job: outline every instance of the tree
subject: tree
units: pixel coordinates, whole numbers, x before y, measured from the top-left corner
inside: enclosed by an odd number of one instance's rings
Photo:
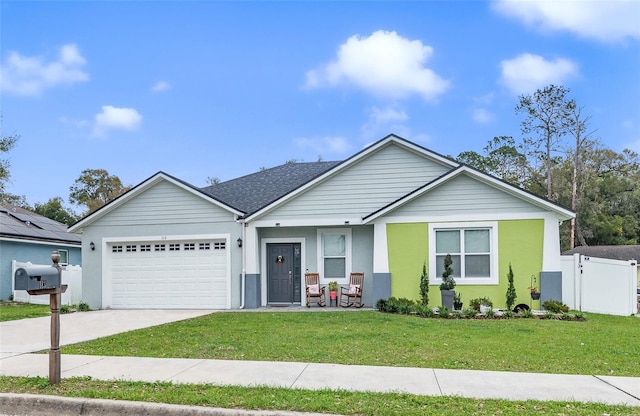
[[[570,90],[562,86],[556,86],[552,84],[543,89],[539,89],[532,95],[524,95],[519,97],[519,102],[516,108],[516,114],[525,113],[526,117],[521,123],[521,130],[524,136],[524,148],[529,156],[535,161],[539,161],[543,163],[546,180],[547,199],[552,200],[552,177],[553,157],[555,152],[559,151],[562,137],[566,135],[571,127],[573,122],[571,114],[575,107],[575,101],[566,97]],[[537,134],[539,137],[526,137],[532,133]]]
[[[68,225],[75,223],[79,219],[77,215],[71,211],[64,208],[62,205],[63,200],[59,197],[50,198],[46,203],[42,204],[36,203],[34,207],[33,212],[58,222]]]
[[[82,172],[80,176],[70,188],[70,192],[69,201],[74,204],[85,206],[87,210],[86,214],[93,212],[132,188],[129,186],[123,186],[120,180],[117,176],[111,175],[104,169],[87,169]]]
[[[420,284],[421,304],[427,306],[429,302],[429,278],[426,266],[426,261],[423,265],[422,272],[420,279]]]
[[[495,176],[516,186],[523,186],[526,182],[529,175],[529,166],[525,155],[520,153],[513,137],[507,136],[498,136],[490,140],[484,148],[484,156],[473,151],[469,151],[463,152],[458,155],[457,160],[491,175]]]
[[[572,121],[569,128],[570,134],[574,137],[573,160],[571,202],[571,208],[574,212],[578,210],[578,192],[579,182],[582,176],[583,170],[583,164],[584,148],[595,145],[591,138],[595,131],[588,131],[588,127],[591,116],[582,116],[583,107],[574,106],[570,114]],[[571,219],[570,226],[570,241],[569,246],[571,249],[575,247],[575,241],[576,229],[579,225],[579,219],[577,215],[576,217]]]
[[[207,177],[207,181],[206,181],[210,186],[212,185],[216,185],[220,183],[220,179],[217,177]]]
[[[12,149],[21,136],[14,134],[13,135],[0,137],[0,195],[1,199],[5,200],[5,184],[9,181],[10,175],[10,161],[6,158],[2,157],[2,154],[7,153]],[[16,197],[11,195],[7,195],[7,197]]]
[[[515,303],[515,299],[517,298],[516,291],[514,285],[514,276],[512,268],[511,263],[509,263],[509,271],[507,275],[508,279],[508,286],[506,294],[506,306],[508,310],[512,310]]]

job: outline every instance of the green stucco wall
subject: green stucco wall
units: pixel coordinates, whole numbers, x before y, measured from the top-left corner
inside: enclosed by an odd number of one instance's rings
[[[465,307],[470,299],[481,297],[489,297],[497,308],[503,308],[505,304],[505,295],[508,283],[507,276],[510,262],[514,273],[514,281],[517,295],[516,304],[521,303],[532,305],[528,289],[533,274],[538,280],[542,268],[544,232],[544,222],[541,218],[532,220],[510,220],[498,222],[498,249],[499,285],[457,285],[455,290],[460,293]],[[387,224],[387,237],[392,296],[419,300],[419,282],[423,264],[427,262],[428,270],[428,223],[402,223],[400,224]],[[435,307],[440,306],[440,293],[438,285],[431,285],[429,293],[430,306]],[[539,302],[533,302],[533,308],[539,308]]]

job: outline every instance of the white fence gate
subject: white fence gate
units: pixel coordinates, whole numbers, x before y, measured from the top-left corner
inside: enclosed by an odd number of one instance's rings
[[[67,291],[61,295],[61,305],[78,305],[82,300],[82,270],[81,266],[68,265],[62,267],[61,284],[68,284]],[[30,262],[19,262],[12,260],[12,291],[14,301],[36,304],[50,304],[50,295],[29,295],[26,290],[15,290],[15,281],[14,277],[17,269],[22,267],[43,266],[52,266],[50,265],[35,265]]]
[[[637,288],[637,260],[624,261],[591,257],[578,254],[568,256],[561,256],[563,302],[572,309],[597,313],[626,316],[638,313]]]

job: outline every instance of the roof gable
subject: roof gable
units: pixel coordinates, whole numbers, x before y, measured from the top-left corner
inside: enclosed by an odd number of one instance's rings
[[[163,172],[159,172],[149,178],[122,195],[107,204],[69,227],[69,232],[80,232],[82,228],[93,223],[115,209],[162,181],[167,181],[183,189],[188,192],[206,200],[207,201],[236,215],[241,216],[243,212],[223,202],[195,187],[189,184]]]
[[[511,195],[532,205],[550,212],[554,212],[560,219],[565,220],[575,217],[575,213],[552,202],[516,187],[482,172],[465,165],[461,166],[418,188],[388,205],[364,217],[365,222],[370,222],[376,219],[402,207],[413,201],[446,185],[462,175],[466,175],[474,180],[487,185],[504,193]]]
[[[439,154],[417,145],[397,136],[392,134],[371,145],[349,158],[342,162],[338,163],[333,167],[315,178],[303,184],[289,193],[247,216],[248,220],[254,220],[279,207],[290,202],[290,201],[313,188],[317,187],[342,173],[375,154],[383,151],[390,146],[395,146],[432,162],[433,164],[441,167],[441,171],[447,171],[460,165],[458,163]]]

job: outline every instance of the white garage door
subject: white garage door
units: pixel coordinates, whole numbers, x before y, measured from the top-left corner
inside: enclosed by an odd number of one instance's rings
[[[108,248],[110,259],[111,281],[111,304],[112,308],[191,309],[224,309],[228,307],[228,281],[229,269],[226,242],[222,240],[168,241],[153,242],[120,242],[110,244]]]

